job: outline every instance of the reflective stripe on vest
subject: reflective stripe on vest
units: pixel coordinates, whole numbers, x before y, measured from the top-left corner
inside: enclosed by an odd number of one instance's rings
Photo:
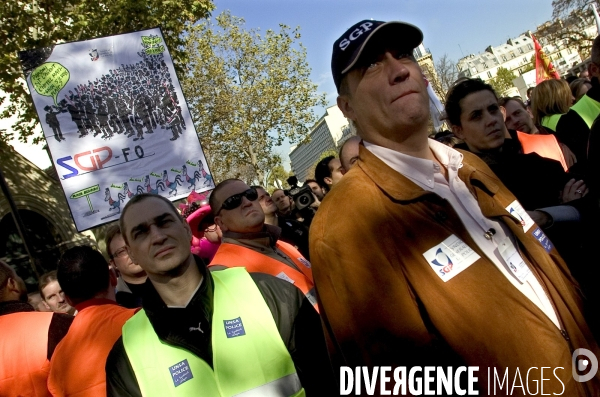
[[[542,126],[550,129],[554,132],[556,132],[558,122],[563,114],[556,114],[549,116],[544,116],[542,119],[542,123],[541,121]]]
[[[309,301],[317,311],[319,311],[315,292],[312,272],[310,262],[304,258],[300,252],[291,245],[282,241],[277,241],[276,247],[286,255],[296,266],[300,270],[297,270],[282,262],[248,248],[236,244],[226,243],[222,243],[208,267],[219,265],[231,268],[238,267],[245,267],[248,272],[265,273],[280,278],[293,284],[302,291]]]
[[[568,171],[568,167],[562,151],[555,136],[551,134],[546,135],[538,134],[528,134],[523,132],[517,131],[518,138],[525,154],[534,152],[542,157],[554,160],[560,162],[565,172]]]
[[[160,341],[144,311],[137,312],[123,327],[123,343],[143,396],[172,396],[227,397],[231,396],[258,397],[305,396],[288,350],[282,340],[270,311],[260,292],[246,270],[240,267],[211,273],[214,283],[214,308],[212,322],[212,333],[213,369],[203,360],[186,350]]]

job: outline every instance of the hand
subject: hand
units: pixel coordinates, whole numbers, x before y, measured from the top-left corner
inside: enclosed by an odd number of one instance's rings
[[[314,201],[310,206],[311,208],[318,209],[321,203],[321,202],[316,196],[313,192]]]
[[[583,197],[588,194],[589,191],[583,180],[575,181],[575,179],[570,179],[566,184],[561,194],[560,198],[562,203],[566,203]]]
[[[527,211],[527,212],[534,222],[543,229],[552,225],[553,221],[553,219],[548,213],[541,211],[538,210],[534,211]]]

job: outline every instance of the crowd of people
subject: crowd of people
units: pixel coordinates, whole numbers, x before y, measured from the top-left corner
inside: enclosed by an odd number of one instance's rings
[[[342,366],[359,370],[376,368],[481,367],[476,387],[483,396],[496,373],[511,377],[530,368],[563,368],[542,381],[542,392],[579,397],[600,395],[600,377],[595,373],[585,382],[577,381],[571,371],[583,371],[573,354],[583,348],[599,357],[600,315],[599,269],[594,263],[600,190],[597,173],[600,102],[600,37],[594,41],[589,74],[571,83],[551,79],[536,86],[525,103],[520,97],[500,97],[491,86],[478,79],[459,79],[444,98],[448,130],[430,137],[427,83],[412,53],[424,38],[420,28],[407,23],[364,20],[352,26],[333,44],[332,73],[338,93],[337,105],[357,132],[339,148],[339,157],[327,156],[316,165],[314,178],[303,182],[309,189],[272,191],[231,178],[220,182],[206,200],[193,201],[181,214],[166,197],[139,193],[122,209],[119,222],[108,230],[105,241],[108,262],[95,248],[80,246],[64,251],[56,270],[40,277],[38,293],[27,294],[24,283],[10,266],[0,261],[0,396],[159,396],[192,395],[215,396],[339,396]],[[526,378],[525,385],[493,395],[527,395],[537,380]],[[430,379],[444,395],[454,393],[437,379]],[[392,391],[378,378],[377,395]]]
[[[159,128],[172,130],[173,136],[170,140],[176,140],[186,128],[185,122],[171,76],[162,54],[148,55],[140,53],[144,60],[109,70],[109,73],[85,84],[80,84],[68,93],[55,105],[45,107],[46,114],[45,121],[52,130],[54,138],[60,142],[67,139],[63,136],[57,114],[62,113],[69,113],[71,120],[77,128],[79,139],[91,134],[95,137],[99,135],[107,140],[118,134],[126,134],[127,138],[133,137],[134,141],[144,139],[144,134],[152,133]]]

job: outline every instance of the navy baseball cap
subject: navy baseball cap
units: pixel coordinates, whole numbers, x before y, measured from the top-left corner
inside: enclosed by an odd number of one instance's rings
[[[385,31],[385,36],[388,41],[390,37],[397,37],[398,45],[408,49],[414,49],[422,43],[423,39],[423,33],[419,28],[409,23],[398,21],[387,22],[371,20],[364,20],[357,23],[350,28],[334,43],[333,48],[331,67],[334,80],[338,93],[343,75],[350,71],[356,64],[368,43],[373,42],[373,37],[381,35],[375,33]]]

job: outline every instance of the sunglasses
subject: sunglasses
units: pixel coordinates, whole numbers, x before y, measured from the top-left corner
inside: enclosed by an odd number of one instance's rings
[[[253,201],[257,200],[258,196],[256,189],[252,188],[238,194],[233,195],[228,198],[224,200],[220,209],[217,211],[215,216],[219,214],[223,209],[227,210],[231,210],[236,208],[240,206],[244,197],[248,199],[249,201]]]

